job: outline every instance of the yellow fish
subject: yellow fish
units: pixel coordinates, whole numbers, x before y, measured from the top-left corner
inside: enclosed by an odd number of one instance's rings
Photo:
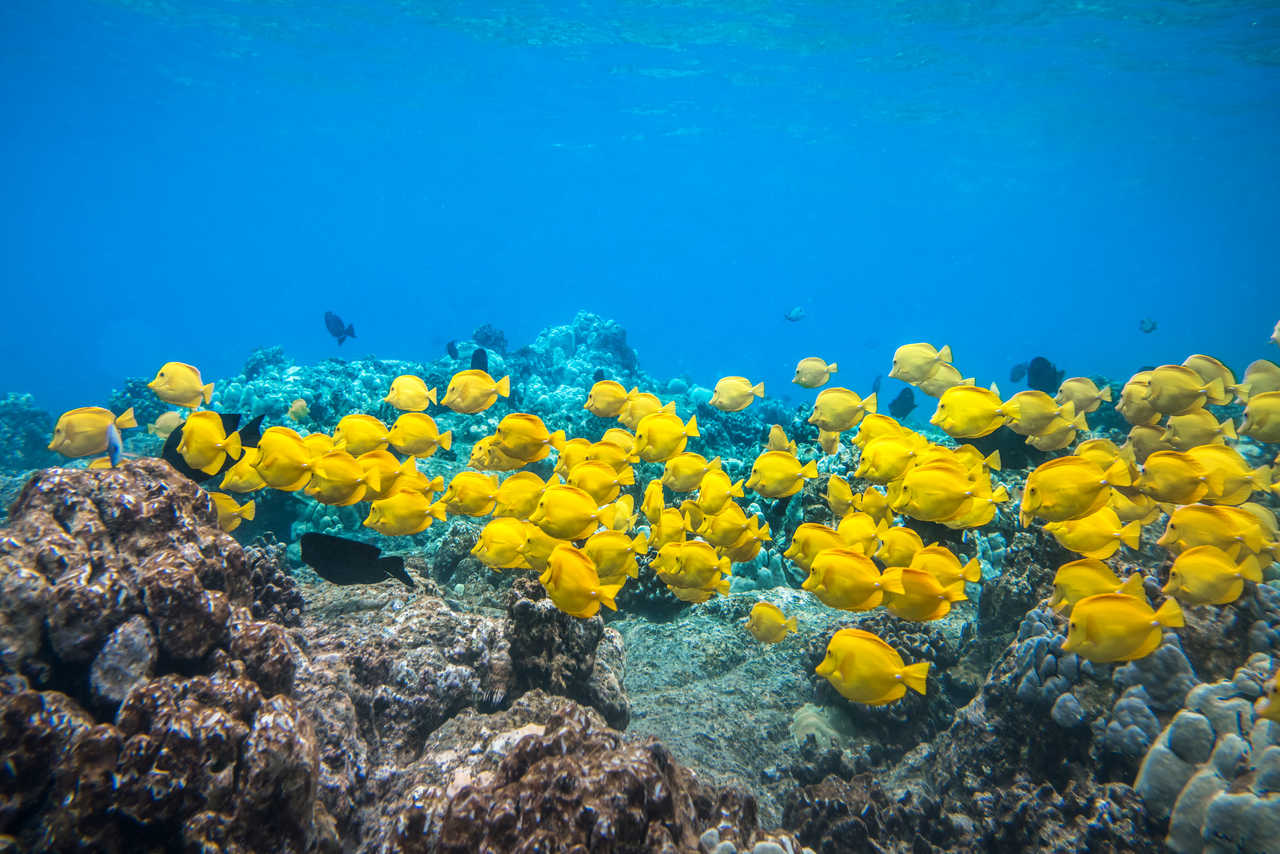
[[[1219,504],[1238,505],[1248,500],[1254,492],[1265,492],[1272,488],[1273,468],[1266,465],[1251,469],[1246,461],[1236,449],[1222,444],[1211,444],[1194,447],[1184,453],[1204,469],[1210,488],[1203,499]]]
[[[1092,439],[1081,443],[1075,450],[1074,455],[1092,461],[1105,471],[1117,460],[1121,458],[1121,449],[1108,439]]]
[[[1200,408],[1183,415],[1169,416],[1162,439],[1173,450],[1186,451],[1199,445],[1214,444],[1221,444],[1227,439],[1234,440],[1238,438],[1233,422],[1229,417],[1220,423],[1209,411]]]
[[[572,438],[565,441],[557,451],[557,462],[553,473],[563,478],[567,477],[569,472],[579,463],[588,459],[588,452],[594,444],[585,438]]]
[[[612,418],[617,417],[628,399],[628,391],[618,382],[611,380],[601,380],[596,382],[590,390],[583,408],[599,417]],[[632,393],[637,391],[633,388]]]
[[[839,537],[849,548],[867,555],[873,555],[879,545],[879,535],[886,527],[883,522],[879,522],[871,515],[857,511],[852,511],[841,518],[836,528]]]
[[[1242,594],[1244,581],[1262,582],[1261,569],[1256,555],[1246,555],[1239,563],[1228,553],[1213,545],[1203,545],[1187,549],[1176,558],[1170,570],[1169,582],[1161,589],[1164,593],[1175,596],[1180,602],[1196,605],[1224,605],[1235,601]]]
[[[1090,379],[1086,377],[1074,377],[1063,380],[1054,399],[1058,404],[1072,403],[1076,413],[1085,414],[1096,411],[1102,402],[1110,402],[1112,398],[1112,392],[1110,386],[1104,385],[1101,389]]]
[[[530,568],[530,564],[523,554],[527,545],[526,527],[523,521],[510,517],[500,517],[492,520],[482,529],[470,553],[487,566],[497,570],[517,568],[522,569]]]
[[[488,515],[494,510],[499,484],[494,476],[477,472],[463,471],[458,473],[452,478],[444,495],[441,500],[449,513],[478,517]]]
[[[446,489],[443,478],[441,474],[429,479],[416,467],[413,458],[409,458],[400,468],[395,478],[390,480],[391,488],[387,488],[387,482],[383,484],[383,494],[375,497],[380,498],[389,497],[397,492],[411,491],[421,493],[429,500],[436,494]],[[366,460],[370,454],[366,454],[357,459]]]
[[[842,610],[855,611],[870,610],[880,605],[886,592],[903,593],[903,588],[882,579],[881,574],[872,560],[861,552],[846,548],[829,548],[816,553],[809,570],[810,574],[802,584],[802,588],[811,592],[825,605]]]
[[[1246,393],[1251,399],[1253,395],[1280,391],[1280,366],[1264,358],[1253,362],[1246,369],[1241,384],[1246,387]]]
[[[868,487],[861,493],[854,496],[854,508],[888,524],[892,524],[895,514],[885,493],[873,488]]]
[[[218,413],[208,410],[193,413],[186,419],[177,450],[188,466],[211,475],[217,473],[227,459],[238,460],[244,451],[238,431],[227,435],[224,431],[222,419]]]
[[[917,384],[929,377],[939,366],[948,365],[954,360],[949,345],[937,350],[927,343],[915,343],[900,346],[895,352],[889,377],[911,384]]]
[[[839,447],[840,433],[819,429],[818,443],[824,455],[830,456],[838,453]]]
[[[704,516],[702,524],[693,528],[693,531],[717,546],[728,546],[740,539],[744,532],[748,531],[753,521],[759,522],[755,516],[748,517],[740,505],[729,501],[718,514]],[[687,528],[690,520],[683,516]]]
[[[650,535],[650,547],[657,551],[671,543],[682,542],[686,541],[686,520],[678,508],[668,507],[662,509],[657,520],[652,523]]]
[[[854,475],[882,485],[900,479],[915,461],[920,451],[926,446],[922,437],[890,436],[886,435],[872,440],[863,447]]]
[[[1039,517],[1051,522],[1080,518],[1096,512],[1106,505],[1113,486],[1127,487],[1131,484],[1129,468],[1123,461],[1118,461],[1105,471],[1095,463],[1078,456],[1066,456],[1044,462],[1031,472],[1026,479],[1020,511],[1020,524],[1026,528],[1034,517]]]
[[[1160,419],[1161,413],[1154,409],[1147,401],[1151,371],[1141,371],[1129,379],[1122,388],[1120,398],[1116,408],[1131,425],[1155,425]]]
[[[1207,471],[1200,463],[1187,454],[1175,451],[1159,451],[1149,455],[1143,465],[1142,473],[1134,484],[1135,488],[1157,501],[1178,504],[1190,504],[1199,501],[1211,492],[1219,494],[1223,491],[1223,479],[1220,473]]]
[[[765,446],[765,450],[787,451],[794,455],[798,453],[798,447],[797,443],[789,439],[781,425],[774,424],[771,427]]]
[[[509,516],[527,520],[534,510],[543,493],[549,484],[533,473],[523,471],[512,474],[503,481],[496,492],[494,514],[500,516]]]
[[[618,413],[617,420],[629,430],[637,430],[640,423],[646,416],[663,411],[675,412],[674,402],[663,405],[656,395],[632,389],[628,394],[627,399]]]
[[[796,368],[792,382],[806,388],[816,388],[822,386],[829,380],[831,375],[837,372],[837,363],[833,362],[829,364],[819,357],[807,357],[800,360]]]
[[[1149,497],[1135,491],[1132,497],[1114,490],[1106,505],[1113,509],[1122,523],[1137,521],[1145,526],[1152,523],[1160,516],[1162,511],[1157,503]]]
[[[630,468],[630,464],[635,458],[632,451],[624,448],[613,442],[603,440],[590,444],[585,454],[585,461],[597,461],[606,463],[619,473]]]
[[[312,460],[316,456],[296,431],[283,426],[272,426],[263,431],[258,444],[259,455],[256,463],[251,464],[268,487],[282,491],[296,491],[302,489],[309,481],[312,475]]]
[[[349,452],[334,450],[319,457],[312,461],[312,477],[305,490],[307,495],[323,504],[339,506],[349,506],[363,500],[367,489],[378,490],[381,484],[378,469],[371,467],[366,470]]]
[[[167,411],[158,416],[154,422],[148,425],[147,431],[150,435],[155,435],[161,439],[167,439],[169,435],[183,423],[184,417],[176,411]]]
[[[1206,383],[1216,378],[1221,380],[1226,392],[1237,396],[1241,403],[1246,402],[1249,390],[1238,385],[1233,373],[1229,368],[1216,358],[1201,354],[1195,354],[1185,359],[1182,365],[1195,371],[1201,378]]]
[[[802,489],[804,480],[817,477],[816,465],[813,461],[803,464],[794,456],[788,453],[779,451],[766,451],[757,457],[745,486],[768,498],[780,498],[793,495]]]
[[[496,381],[486,372],[481,370],[465,370],[454,374],[440,403],[458,413],[473,414],[488,409],[499,396],[508,397],[510,393],[510,378],[505,376]]]
[[[946,391],[958,386],[975,386],[975,381],[973,377],[963,378],[960,372],[950,364],[939,365],[928,377],[915,384],[921,391],[931,397],[940,398]]]
[[[986,479],[964,469],[953,463],[935,461],[912,467],[902,479],[891,485],[890,500],[894,509],[919,520],[940,522],[956,516],[966,515],[973,510],[975,502],[994,502],[1007,500],[1007,493],[1002,485],[992,494]],[[897,501],[892,499],[897,492]]]
[[[510,471],[521,468],[525,465],[525,461],[507,454],[498,443],[497,435],[484,436],[473,445],[468,462],[469,467],[485,471]]]
[[[310,413],[309,407],[306,401],[300,397],[292,401],[287,411],[287,416],[295,422],[299,422],[309,417]]]
[[[1096,664],[1141,659],[1155,650],[1161,643],[1163,627],[1180,627],[1185,624],[1182,612],[1174,598],[1167,599],[1158,610],[1153,611],[1146,599],[1117,593],[1102,593],[1080,599],[1073,607],[1066,641],[1062,648],[1064,652],[1074,652]]]
[[[586,538],[602,524],[612,529],[613,505],[602,508],[587,491],[567,484],[548,486],[529,520],[551,536],[562,539],[575,540]]]
[[[426,410],[429,404],[437,404],[437,389],[428,387],[424,380],[417,376],[407,374],[398,376],[393,380],[388,393],[383,400],[402,412],[422,412]]]
[[[373,501],[363,525],[385,535],[392,536],[412,535],[423,531],[436,520],[444,521],[447,515],[441,502],[433,502],[420,491],[397,491],[387,498]]]
[[[333,433],[334,448],[346,451],[356,457],[369,451],[386,448],[389,443],[389,431],[385,424],[373,416],[365,414],[350,414],[340,419]]]
[[[1163,365],[1152,370],[1147,383],[1146,403],[1154,410],[1165,415],[1185,414],[1206,404],[1222,405],[1230,401],[1221,379],[1216,378],[1207,382],[1193,370],[1181,365]]]
[[[770,644],[781,642],[789,633],[797,632],[797,621],[795,617],[787,618],[778,607],[766,602],[757,602],[753,607],[746,622],[746,628],[758,641]]]
[[[1256,716],[1265,719],[1276,722],[1280,722],[1280,684],[1274,676],[1264,686],[1264,695],[1257,700],[1254,707]],[[1277,332],[1273,334],[1273,338],[1280,346],[1280,324],[1277,324]]]
[[[1134,550],[1139,549],[1142,525],[1136,521],[1125,524],[1121,522],[1115,510],[1107,505],[1094,513],[1079,519],[1045,523],[1043,529],[1050,534],[1065,548],[1091,558],[1105,560],[1111,557],[1122,544]]]
[[[578,465],[570,472],[567,482],[586,491],[598,505],[608,504],[619,496],[622,487],[634,484],[634,474],[629,465],[620,473],[607,463],[599,460],[586,460]]]
[[[958,581],[976,583],[981,581],[981,563],[975,558],[962,565],[958,557],[947,548],[938,544],[933,544],[916,550],[907,566],[913,569],[924,571],[932,575],[945,589]]]
[[[374,500],[388,497],[400,488],[413,489],[417,480],[422,477],[416,466],[416,458],[410,457],[402,463],[392,454],[385,450],[374,450],[361,455],[355,459],[362,469],[377,472],[379,485],[376,489],[367,482],[364,500]],[[443,488],[442,478],[436,477],[439,484],[436,491]],[[246,448],[246,457],[250,453]]]
[[[925,547],[922,538],[914,529],[896,525],[885,530],[880,535],[881,544],[874,556],[886,567],[909,566],[916,553]]]
[[[610,444],[629,454],[633,451],[636,439],[635,435],[622,428],[613,427],[606,430],[602,436],[600,442],[606,444]]]
[[[1076,423],[1058,418],[1044,433],[1027,437],[1027,444],[1041,451],[1048,451],[1061,450],[1070,446],[1077,437],[1078,429],[1087,429],[1087,425],[1077,427]],[[1082,420],[1084,416],[1082,415],[1077,417]]]
[[[825,525],[814,523],[801,523],[792,535],[790,544],[783,554],[784,558],[791,560],[807,572],[811,569],[812,563],[817,554],[826,549],[843,548],[847,545],[841,538],[837,530]]]
[[[831,387],[820,392],[815,401],[813,411],[807,422],[816,426],[821,430],[838,433],[849,430],[858,425],[865,415],[876,413],[877,404],[875,392],[863,400],[851,390],[841,387]]]
[[[616,610],[614,598],[622,587],[622,583],[608,584],[601,583],[594,562],[583,551],[568,544],[560,544],[552,551],[546,568],[539,577],[551,600],[560,610],[572,616],[587,618],[594,616],[602,604],[612,610]]]
[[[884,604],[889,612],[902,619],[919,622],[931,621],[944,617],[949,613],[954,602],[967,600],[963,579],[959,579],[945,586],[933,575],[925,570],[909,567],[888,567],[882,575],[882,583],[888,592]],[[902,593],[893,592],[901,587]]]
[[[1050,607],[1056,610],[1069,611],[1079,601],[1090,596],[1107,593],[1115,593],[1138,598],[1146,603],[1142,572],[1136,572],[1130,575],[1122,582],[1106,564],[1094,558],[1084,558],[1063,564],[1058,569],[1053,580],[1054,590],[1049,602]]]
[[[840,629],[829,642],[824,660],[815,668],[815,673],[826,678],[836,691],[849,700],[869,705],[884,705],[904,697],[908,688],[920,694],[925,694],[927,678],[930,666],[928,662],[906,665],[896,651],[876,635],[857,629]]]
[[[48,449],[68,457],[81,457],[104,453],[108,448],[108,428],[113,425],[117,430],[137,427],[133,409],[129,408],[118,417],[105,408],[97,407],[83,407],[64,412],[57,421]]]
[[[207,493],[216,509],[218,525],[222,531],[230,533],[238,528],[242,521],[252,521],[255,517],[255,502],[251,500],[241,505],[231,496],[218,492]]]
[[[764,386],[763,382],[752,384],[746,377],[733,376],[723,378],[717,382],[709,404],[725,412],[736,412],[741,411],[748,407],[757,397],[762,398],[764,394]]]
[[[387,442],[400,454],[421,457],[430,457],[439,449],[450,450],[452,442],[452,430],[440,433],[434,419],[425,413],[413,411],[404,413],[398,417],[387,434]]]
[[[636,556],[648,553],[648,536],[642,533],[633,538],[625,533],[617,531],[600,531],[587,538],[582,550],[595,562],[599,578],[606,583],[621,582],[625,577],[638,578],[639,571]]]
[[[840,518],[846,515],[853,507],[853,493],[847,481],[838,475],[832,475],[828,480],[827,490],[825,496],[829,507],[834,517]]]
[[[697,540],[665,544],[651,563],[659,578],[670,587],[707,590],[720,589],[731,572],[731,561],[726,557],[720,556],[710,544]]]
[[[214,387],[213,383],[203,384],[198,368],[181,362],[167,362],[162,366],[153,380],[146,385],[157,397],[165,402],[193,409],[210,402]]]
[[[1165,434],[1164,428],[1154,425],[1134,425],[1130,430],[1125,445],[1121,447],[1121,456],[1130,463],[1142,464],[1154,452],[1174,449],[1164,438]]]
[[[747,530],[734,542],[727,546],[722,547],[723,554],[735,563],[744,563],[752,560],[761,552],[762,543],[772,539],[768,523],[759,523],[757,516],[752,516],[749,521]]]
[[[709,470],[703,477],[698,486],[697,506],[706,515],[714,515],[722,511],[731,498],[744,498],[743,480],[732,481],[722,469]],[[662,495],[659,488],[659,502]]]
[[[1268,391],[1253,395],[1246,406],[1244,419],[1239,428],[1239,433],[1260,442],[1280,444],[1280,391]]]
[[[1018,412],[1018,416],[1008,424],[1011,430],[1023,436],[1039,435],[1049,431],[1056,421],[1062,421],[1078,429],[1088,429],[1081,415],[1078,422],[1074,402],[1058,403],[1045,392],[1032,389],[1014,394],[1008,401]]]
[[[702,455],[691,452],[684,452],[666,461],[661,481],[668,488],[677,493],[691,492],[698,489],[704,477],[710,472],[722,472],[720,456],[708,461]]]
[[[663,511],[665,504],[663,486],[660,480],[656,479],[650,481],[646,487],[641,504],[641,512],[651,524],[656,524]]]
[[[1247,510],[1238,507],[1191,504],[1176,509],[1170,514],[1165,531],[1157,541],[1158,545],[1176,554],[1191,548],[1206,545],[1215,546],[1225,551],[1238,546],[1253,554],[1259,554],[1272,545],[1270,535],[1259,518]]]
[[[939,400],[938,407],[929,421],[955,438],[976,438],[988,435],[1003,425],[1017,418],[1019,414],[1018,406],[1012,402],[1002,402],[994,385],[991,390],[969,385],[956,386],[945,391]]]
[[[266,487],[266,483],[254,467],[258,461],[261,453],[259,448],[246,448],[240,459],[226,471],[220,484],[220,489],[231,492],[242,493],[249,493]]]
[[[647,415],[641,419],[636,429],[636,440],[633,455],[647,462],[664,462],[685,450],[688,438],[699,437],[696,416],[691,417],[686,424],[675,413],[673,404],[671,411],[661,410]]]
[[[539,416],[527,413],[510,413],[500,420],[495,434],[500,449],[509,456],[527,462],[534,462],[545,458],[553,447],[557,447],[566,441],[564,430],[558,430],[553,433],[548,430]]]
[[[558,545],[572,545],[567,541],[549,536],[536,525],[526,521],[524,525],[526,537],[526,545],[523,555],[528,562],[532,569],[540,573],[547,568],[551,554]]]
[[[332,437],[325,433],[315,432],[302,437],[301,440],[313,458],[327,453],[335,448]],[[295,431],[288,431],[297,435]]]

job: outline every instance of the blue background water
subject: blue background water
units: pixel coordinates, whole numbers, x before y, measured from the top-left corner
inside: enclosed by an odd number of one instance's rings
[[[815,354],[840,361],[839,381],[865,393],[900,342],[951,343],[960,370],[1006,383],[1010,364],[1043,353],[1069,371],[1125,377],[1138,368],[1208,351],[1236,367],[1277,352],[1265,342],[1280,312],[1275,235],[1280,234],[1280,12],[1255,3],[484,3],[98,2],[9,0],[0,6],[0,277],[7,295],[0,391],[31,391],[50,409],[101,402],[126,374],[150,377],[163,360],[193,361],[210,377],[235,373],[252,347],[280,343],[299,360],[362,355],[429,359],[485,321],[502,328],[515,346],[583,307],[620,320],[652,374],[686,373],[707,386],[729,372],[766,380],[771,394],[806,395],[788,384],[796,359]],[[339,350],[320,320],[328,308],[354,323],[359,337]],[[782,319],[797,304],[809,313],[799,324]],[[1137,328],[1148,315],[1160,325],[1150,336]]]

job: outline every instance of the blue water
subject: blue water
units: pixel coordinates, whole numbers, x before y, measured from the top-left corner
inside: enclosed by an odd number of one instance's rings
[[[1071,373],[1126,377],[1140,367],[1210,352],[1239,370],[1261,355],[1280,310],[1276,239],[1280,225],[1280,12],[1264,3],[502,3],[102,2],[11,0],[0,6],[0,277],[6,296],[0,391],[31,391],[50,410],[103,402],[126,375],[150,377],[164,360],[194,362],[210,379],[235,373],[253,347],[279,343],[300,362],[338,355],[431,358],[487,321],[518,345],[583,308],[620,320],[650,374],[685,374],[707,386],[726,373],[764,379],[771,394],[810,395],[788,384],[796,359],[815,354],[842,364],[837,380],[865,393],[898,344],[918,339],[951,344],[962,372],[1006,382],[1010,364],[1042,353]],[[339,349],[321,323],[327,309],[354,323],[359,337]],[[809,316],[792,324],[782,314],[798,304]]]

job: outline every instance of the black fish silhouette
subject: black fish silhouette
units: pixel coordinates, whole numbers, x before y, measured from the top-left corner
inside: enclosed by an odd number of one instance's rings
[[[890,404],[888,408],[891,416],[896,419],[901,420],[905,418],[916,406],[913,393],[910,388],[904,388]]]
[[[471,363],[471,369],[487,372],[489,366],[487,352],[484,348],[478,347],[472,352]]]
[[[379,583],[390,578],[394,578],[414,590],[414,582],[404,568],[404,559],[398,556],[381,556],[381,549],[371,544],[326,534],[311,532],[303,535],[300,539],[301,560],[313,568],[323,579],[338,585],[368,584]]]
[[[189,466],[177,450],[180,443],[183,425],[178,425],[166,439],[161,452],[161,457],[168,462],[180,473],[197,483],[202,484],[211,478],[223,474],[237,462],[228,457],[217,473],[211,475]],[[259,415],[247,424],[240,432],[241,443],[244,448],[257,447],[262,432],[261,425],[265,415]],[[224,433],[228,435],[236,431],[242,416],[237,413],[218,413],[221,420]]]
[[[324,317],[326,327],[329,333],[335,337],[340,345],[348,338],[352,338],[356,337],[353,324],[349,325],[344,323],[340,317],[331,311],[326,311]]]
[[[1039,390],[1051,395],[1055,394],[1065,374],[1064,371],[1059,370],[1046,358],[1039,356],[1031,360],[1027,367],[1026,382],[1029,388]]]
[[[1025,361],[1020,363],[1016,364],[1011,368],[1009,377],[1011,382],[1017,382],[1021,380],[1026,376],[1029,366]]]

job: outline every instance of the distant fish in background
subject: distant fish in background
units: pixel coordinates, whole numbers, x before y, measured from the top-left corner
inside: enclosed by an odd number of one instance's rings
[[[330,311],[326,311],[324,317],[326,327],[329,333],[335,337],[340,345],[348,338],[352,338],[356,337],[353,325],[345,324],[339,316]]]
[[[114,422],[109,422],[106,429],[107,443],[107,447],[106,452],[112,468],[117,467],[123,454],[123,448],[121,435],[119,430]]]
[[[1019,382],[1026,376],[1029,365],[1025,362],[1017,363],[1011,368],[1009,378],[1011,382]]]
[[[459,358],[459,352],[456,340],[450,340],[446,346],[446,351],[451,358]]]
[[[909,414],[916,406],[914,399],[914,394],[910,388],[903,388],[899,394],[889,405],[888,409],[891,416],[900,421],[906,418]]]
[[[389,578],[395,578],[411,589],[416,588],[413,580],[405,570],[403,557],[394,556],[381,556],[381,549],[371,544],[326,534],[313,532],[302,535],[300,539],[301,560],[311,567],[325,580],[338,585],[369,584],[381,582]]]
[[[236,462],[229,457],[219,471],[213,474],[207,474],[188,465],[178,450],[182,437],[182,427],[178,426],[167,436],[160,456],[168,462],[179,472],[196,483],[201,484],[213,477],[223,474]],[[265,415],[259,415],[239,431],[242,446],[246,448],[257,447],[262,431],[261,425]],[[236,431],[242,416],[237,413],[218,413],[221,419],[224,433],[228,435]]]
[[[605,380],[606,376],[604,370],[598,368],[593,375],[593,381],[598,382]]]
[[[489,364],[488,360],[487,351],[483,348],[478,347],[472,352],[471,363],[471,370],[483,371],[487,373]]]
[[[784,314],[785,319],[792,322],[797,322],[805,318],[807,314],[803,308],[799,306],[795,306]]]
[[[1142,332],[1149,334],[1157,330],[1157,322],[1150,318],[1145,318],[1140,321],[1139,327]]]
[[[1039,390],[1051,395],[1055,394],[1065,375],[1064,371],[1059,370],[1046,358],[1039,356],[1031,360],[1027,367],[1026,381],[1029,388]]]
[[[871,392],[872,390],[872,394],[878,395],[881,386],[882,376],[877,375],[873,382]]]

